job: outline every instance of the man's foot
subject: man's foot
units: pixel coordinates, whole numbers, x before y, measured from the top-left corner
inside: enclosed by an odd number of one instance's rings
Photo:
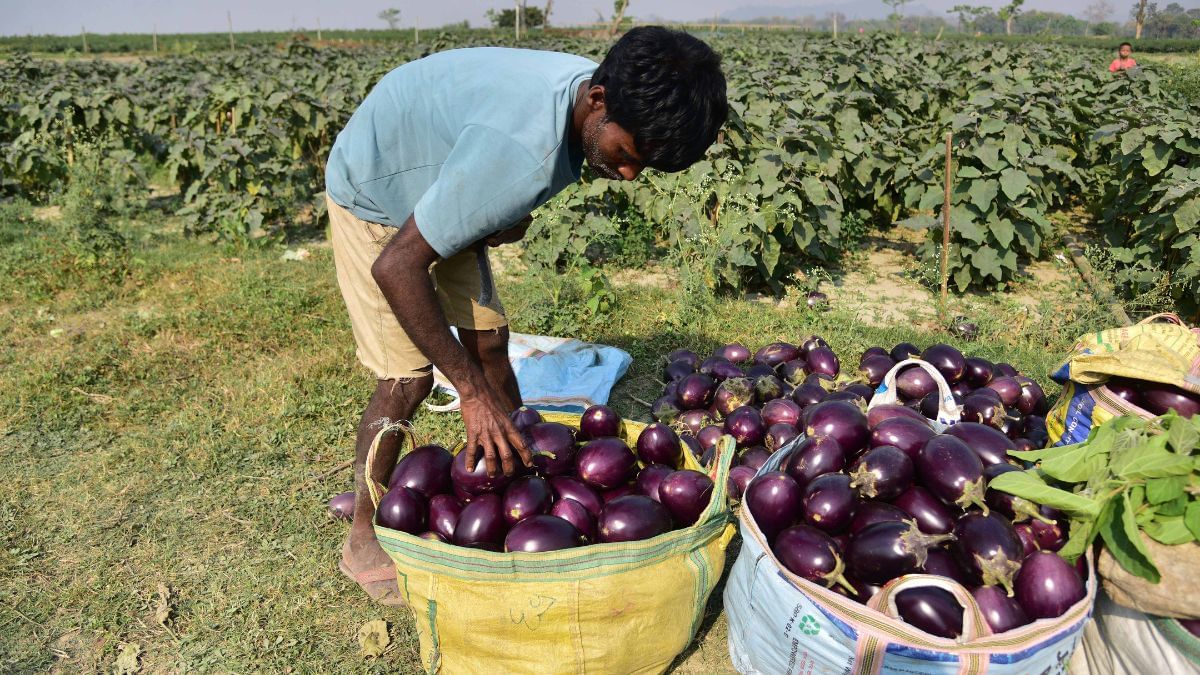
[[[371,537],[360,542],[351,535],[344,544],[339,568],[341,572],[360,586],[372,600],[386,606],[407,606],[398,589],[395,565],[375,539],[372,532]]]

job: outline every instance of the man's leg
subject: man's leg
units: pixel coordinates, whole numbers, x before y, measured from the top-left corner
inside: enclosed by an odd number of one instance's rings
[[[371,580],[369,575],[363,574],[376,570],[391,572],[392,562],[376,540],[373,524],[375,510],[366,486],[366,457],[383,419],[393,422],[411,419],[418,406],[430,393],[433,381],[431,374],[422,377],[404,380],[379,380],[358,426],[355,459],[355,486],[356,498],[354,516],[349,535],[343,549],[344,561],[352,576],[364,576],[357,580],[371,598],[387,604],[402,604],[394,574],[387,580]],[[400,435],[390,434],[380,441],[375,464],[380,468],[373,475],[374,480],[386,485],[388,474],[396,462]]]
[[[506,325],[495,329],[479,330],[459,329],[459,337],[469,356],[481,366],[488,382],[492,389],[508,398],[512,408],[515,409],[523,404],[519,387],[508,356],[509,330]]]

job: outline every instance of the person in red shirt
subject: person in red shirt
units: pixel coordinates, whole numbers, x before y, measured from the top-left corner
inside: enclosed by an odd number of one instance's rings
[[[1137,62],[1131,57],[1132,49],[1132,44],[1125,42],[1119,46],[1119,57],[1113,60],[1108,69],[1110,73],[1115,73],[1131,69],[1137,67]]]

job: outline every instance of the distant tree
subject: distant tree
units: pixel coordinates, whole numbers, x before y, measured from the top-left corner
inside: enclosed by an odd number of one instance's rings
[[[894,22],[897,33],[900,31],[901,22],[903,18],[903,7],[913,0],[883,0],[884,4],[892,8],[892,12],[889,16],[889,19]]]
[[[1104,22],[1109,21],[1114,11],[1114,5],[1108,0],[1096,0],[1087,6],[1084,11],[1084,16],[1090,24],[1100,24]]]
[[[1012,30],[1013,24],[1020,11],[1020,7],[1024,4],[1024,0],[1011,0],[1008,5],[1002,7],[997,11],[997,15],[1005,24],[1005,31],[1006,35],[1012,35]]]
[[[1133,9],[1132,13],[1135,23],[1135,39],[1141,39],[1145,24],[1147,5],[1147,0],[1138,0]]]
[[[614,15],[608,31],[610,37],[614,35],[623,20],[629,4],[629,0],[614,0]]]
[[[992,8],[985,6],[977,6],[964,4],[960,4],[951,8],[947,13],[953,13],[958,15],[959,25],[961,29],[971,32],[978,32],[977,23],[981,18],[992,13]]]
[[[380,19],[386,22],[390,30],[397,30],[401,14],[400,10],[396,8],[388,8],[379,12],[377,16]]]
[[[543,27],[548,27],[550,24],[550,18],[553,6],[553,0],[547,0],[545,8],[543,12]]]
[[[498,12],[494,10],[487,10],[486,16],[495,28],[515,28],[516,14],[516,9],[504,9]],[[542,9],[537,7],[527,6],[524,9],[522,24],[522,29],[545,25],[545,16]]]

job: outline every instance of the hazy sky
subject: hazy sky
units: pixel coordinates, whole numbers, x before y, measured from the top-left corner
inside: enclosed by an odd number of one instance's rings
[[[334,2],[319,0],[209,0],[0,0],[0,35],[49,34],[75,34],[85,25],[89,32],[102,33],[120,32],[148,33],[156,26],[159,32],[216,32],[226,30],[226,10],[231,12],[235,31],[262,30],[314,29],[319,19],[323,28],[377,28],[385,26],[376,16],[381,9],[396,7],[402,11],[401,23],[408,28],[415,22],[427,27],[467,20],[476,26],[486,25],[485,11],[490,8],[511,6],[500,0],[444,0],[417,3],[410,0],[341,0]],[[765,7],[830,6],[829,0],[631,0],[630,14],[643,18],[664,18],[670,20],[697,20],[746,6]],[[555,0],[551,19],[561,23],[583,23],[597,20],[597,10],[609,16],[613,5],[612,0]],[[1094,0],[1029,0],[1024,7],[1081,14]],[[931,13],[944,15],[947,9],[963,0],[915,0],[905,13]],[[1110,0],[1118,18],[1126,18],[1133,0]],[[1183,0],[1181,4],[1194,8],[1199,0]],[[983,0],[980,4],[1002,5],[1002,0]],[[544,0],[529,0],[529,4],[544,6]],[[879,0],[879,16],[887,11]]]

